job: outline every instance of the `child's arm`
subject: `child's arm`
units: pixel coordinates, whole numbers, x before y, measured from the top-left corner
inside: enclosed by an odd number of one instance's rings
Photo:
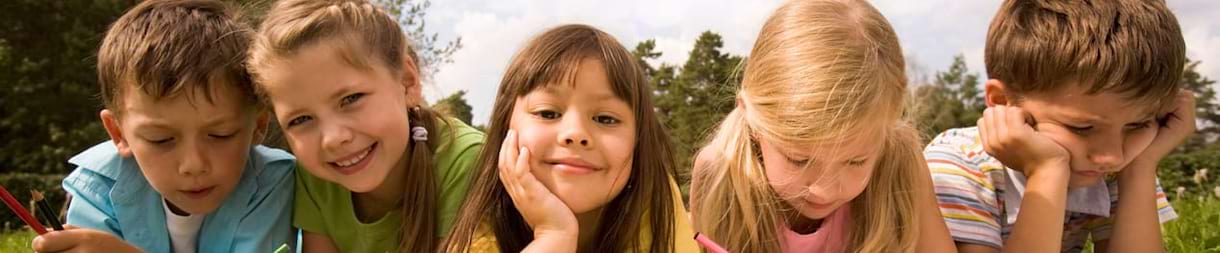
[[[1115,218],[1114,230],[1105,247],[1111,252],[1164,252],[1157,207],[1156,186],[1156,168],[1159,161],[1195,132],[1195,99],[1193,93],[1182,90],[1175,99],[1174,105],[1170,112],[1157,115],[1166,115],[1159,125],[1157,134],[1150,146],[1140,154],[1118,175],[1119,197]]]
[[[141,250],[110,233],[93,229],[81,228],[69,224],[65,226],[65,230],[59,231],[51,231],[43,235],[34,238],[32,245],[32,249],[36,252],[142,252]]]
[[[330,237],[324,234],[310,232],[302,230],[302,236],[301,251],[307,253],[330,253],[341,252],[333,242]]]
[[[571,209],[534,177],[529,166],[530,152],[527,148],[518,145],[516,131],[510,130],[501,148],[498,167],[500,180],[506,190],[509,194],[515,206],[525,220],[533,228],[534,240],[521,252],[576,252],[578,246],[579,232],[579,225]]]
[[[1023,172],[1027,177],[1026,188],[1018,217],[1010,236],[1004,243],[1004,252],[1059,252],[1062,241],[1062,229],[1066,204],[1066,196],[1070,171],[1069,165],[1070,157],[1066,149],[1051,139],[1040,134],[1026,122],[1028,115],[1025,111],[1017,107],[997,105],[985,110],[983,117],[978,120],[979,130],[986,152],[1001,161],[1004,165]],[[976,252],[965,247],[958,249],[964,252]]]

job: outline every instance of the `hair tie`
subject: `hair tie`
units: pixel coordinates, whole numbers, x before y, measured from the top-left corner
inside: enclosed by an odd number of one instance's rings
[[[427,129],[421,126],[416,126],[411,128],[411,130],[412,140],[417,141],[427,141],[428,137],[428,133]]]

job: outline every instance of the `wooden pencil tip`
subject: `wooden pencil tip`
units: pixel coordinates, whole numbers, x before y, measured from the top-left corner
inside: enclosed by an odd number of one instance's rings
[[[41,201],[45,198],[42,192],[35,190],[31,190],[31,194],[33,201]]]

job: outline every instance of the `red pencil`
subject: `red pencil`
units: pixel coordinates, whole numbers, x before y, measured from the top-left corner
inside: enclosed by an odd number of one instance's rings
[[[45,229],[34,216],[33,216],[2,186],[0,186],[0,198],[2,198],[7,206],[11,209],[27,224],[36,232],[40,235],[47,233]]]

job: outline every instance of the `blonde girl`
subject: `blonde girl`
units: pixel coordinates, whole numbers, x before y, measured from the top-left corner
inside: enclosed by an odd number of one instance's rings
[[[548,30],[532,40],[514,57],[501,83],[490,121],[488,146],[478,160],[478,174],[446,247],[451,252],[686,252],[694,250],[691,231],[673,179],[674,165],[669,141],[660,122],[655,116],[651,100],[651,91],[634,57],[610,35],[585,25],[565,25]]]
[[[901,120],[907,91],[902,51],[891,27],[878,11],[862,0],[798,0],[786,2],[771,15],[761,30],[746,66],[736,108],[726,117],[696,159],[691,192],[694,229],[733,252],[952,252],[952,245],[935,204],[918,137],[912,126]]]
[[[419,73],[413,51],[396,21],[380,9],[363,0],[285,0],[272,6],[258,32],[249,59],[250,69],[255,75],[260,93],[272,106],[287,140],[304,170],[297,173],[293,224],[303,230],[302,248],[306,252],[433,252],[449,228],[468,187],[469,166],[481,148],[482,134],[459,121],[442,117],[418,102]]]

